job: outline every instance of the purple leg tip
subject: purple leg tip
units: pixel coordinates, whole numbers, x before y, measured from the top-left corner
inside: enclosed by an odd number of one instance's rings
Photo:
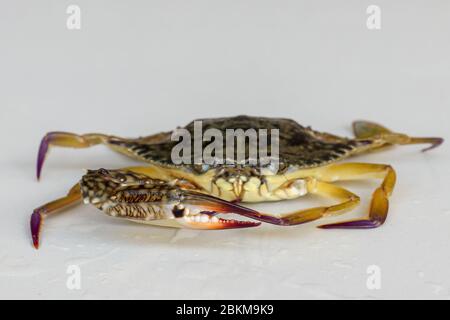
[[[36,172],[38,181],[40,179],[42,167],[48,150],[49,145],[49,141],[51,137],[51,133],[48,133],[41,141],[38,154]]]
[[[442,138],[434,138],[433,137],[434,141],[431,145],[431,146],[421,150],[423,151],[421,152],[425,152],[433,149],[436,148],[441,145],[444,141],[444,139]]]
[[[39,244],[39,238],[40,230],[42,222],[42,218],[41,213],[37,210],[35,210],[32,215],[31,217],[30,224],[31,233],[34,247],[38,250]]]
[[[326,229],[367,229],[379,227],[382,223],[376,220],[354,220],[356,221],[351,221],[339,223],[323,225],[319,226],[319,228]]]

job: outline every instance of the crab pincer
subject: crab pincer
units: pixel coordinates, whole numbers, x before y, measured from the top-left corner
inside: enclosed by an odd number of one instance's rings
[[[87,174],[82,177],[81,181],[74,186],[66,196],[46,204],[34,210],[30,220],[30,227],[33,244],[36,249],[39,247],[41,230],[44,218],[60,210],[81,202],[93,205],[108,215],[113,217],[125,219],[135,222],[162,226],[208,230],[243,228],[260,226],[260,222],[229,219],[218,217],[219,214],[235,214],[248,217],[259,216],[258,211],[196,191],[183,189],[176,185],[128,171],[99,169],[100,170],[88,170]]]
[[[234,214],[249,217],[260,215],[257,211],[211,196],[199,193],[191,192],[187,192],[183,204],[175,206],[172,211],[174,214],[173,224],[171,226],[177,226],[178,223],[180,227],[207,230],[212,230],[229,229],[255,227],[260,225],[261,222],[250,221],[231,219],[226,219],[222,217],[219,217],[219,214]]]

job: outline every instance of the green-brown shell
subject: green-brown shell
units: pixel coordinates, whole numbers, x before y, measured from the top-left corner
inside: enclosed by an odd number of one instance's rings
[[[290,119],[243,116],[236,117],[201,119],[203,132],[211,128],[219,129],[225,138],[227,129],[256,129],[267,129],[268,134],[267,143],[270,151],[270,129],[279,129],[279,167],[283,170],[290,168],[301,169],[321,166],[345,158],[362,145],[369,142],[347,139],[315,131],[308,127],[303,127],[295,121]],[[159,135],[159,143],[148,143],[154,140],[150,137],[129,141],[111,141],[111,143],[124,147],[135,156],[145,161],[165,166],[175,166],[172,161],[171,154],[173,147],[179,143],[178,141],[170,141],[171,132]],[[185,169],[203,172],[213,167],[219,167],[224,165],[199,166],[182,164],[177,166]],[[191,134],[193,147],[194,143],[194,120],[185,127]],[[204,142],[203,147],[212,142]],[[230,166],[240,166],[235,163]]]

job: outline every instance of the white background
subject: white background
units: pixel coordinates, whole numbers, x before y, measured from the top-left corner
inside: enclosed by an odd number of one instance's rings
[[[29,216],[34,208],[65,193],[83,175],[83,168],[116,168],[134,163],[102,147],[81,150],[53,149],[45,164],[41,183],[35,180],[35,160],[40,139],[48,131],[61,130],[82,133],[95,131],[131,137],[169,130],[198,118],[243,114],[287,117],[320,130],[349,136],[351,120],[371,119],[399,131],[418,136],[449,136],[450,31],[450,1],[216,1],[12,1],[0,0],[0,193],[2,204],[0,227],[0,298],[205,298],[209,299],[286,298],[429,298],[448,299],[450,295],[450,210],[449,195],[450,173],[448,144],[425,154],[419,152],[420,146],[401,147],[382,153],[358,157],[357,161],[393,164],[398,173],[398,183],[391,202],[390,214],[385,225],[375,230],[320,230],[314,227],[324,221],[289,228],[266,225],[254,229],[208,232],[151,227],[115,220],[88,206],[81,206],[47,220],[43,230],[41,248],[37,251],[32,248],[29,232]],[[336,220],[367,214],[368,199],[377,182],[344,184],[362,197],[363,203],[355,212]],[[81,31],[68,31],[66,25],[68,4],[78,4],[82,11]],[[284,203],[256,205],[266,211],[281,212],[313,204],[310,200],[301,199]],[[381,31],[368,30],[366,8],[371,4],[380,5],[382,12]],[[370,290],[366,287],[367,267],[375,264],[381,268],[381,290]],[[81,290],[68,290],[66,268],[77,264],[81,269]]]

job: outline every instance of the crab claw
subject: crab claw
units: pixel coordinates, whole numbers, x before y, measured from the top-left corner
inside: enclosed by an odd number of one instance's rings
[[[200,213],[196,215],[191,217],[186,217],[179,219],[177,219],[179,224],[184,227],[195,229],[210,230],[232,229],[241,228],[246,228],[259,226],[262,223],[258,222],[248,221],[244,221],[232,219],[217,218],[215,214],[210,214]]]
[[[258,226],[262,223],[260,222],[235,220],[236,219],[226,219],[217,217],[217,214],[236,214],[252,218],[260,215],[257,211],[205,194],[194,192],[188,192],[185,197],[184,208],[179,212],[174,212],[174,216],[182,218],[176,219],[180,224],[188,228],[201,229],[207,229],[211,230],[224,229],[245,228]]]

